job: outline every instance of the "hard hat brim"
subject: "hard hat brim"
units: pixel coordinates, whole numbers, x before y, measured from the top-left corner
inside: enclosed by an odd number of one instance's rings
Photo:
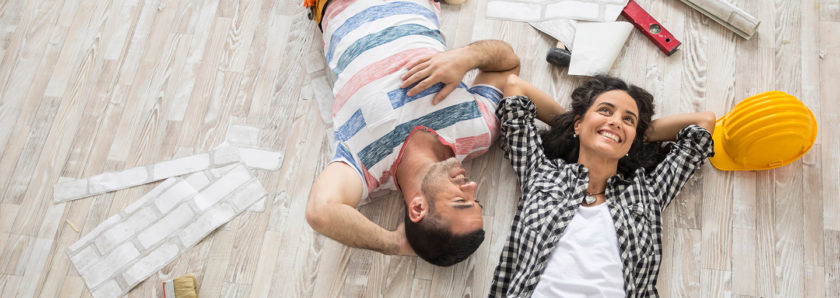
[[[753,170],[751,169],[747,169],[744,165],[737,162],[729,155],[727,153],[723,146],[724,140],[724,129],[722,125],[724,117],[716,121],[714,132],[712,135],[714,147],[714,156],[709,158],[710,163],[716,168],[720,170],[726,171]]]

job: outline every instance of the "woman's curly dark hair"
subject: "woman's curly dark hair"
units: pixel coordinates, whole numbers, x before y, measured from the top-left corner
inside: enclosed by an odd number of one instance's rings
[[[620,79],[604,75],[600,75],[593,78],[574,90],[571,95],[572,102],[570,110],[556,117],[550,124],[550,129],[542,133],[543,147],[546,156],[552,159],[561,158],[568,163],[576,163],[578,159],[580,143],[578,138],[573,137],[575,117],[582,118],[598,96],[605,92],[613,90],[622,90],[628,93],[636,102],[639,112],[635,138],[627,155],[619,160],[617,172],[628,178],[640,167],[650,171],[663,160],[666,152],[661,142],[644,142],[645,132],[651,123],[654,112],[653,96],[645,90],[634,85],[629,85]]]

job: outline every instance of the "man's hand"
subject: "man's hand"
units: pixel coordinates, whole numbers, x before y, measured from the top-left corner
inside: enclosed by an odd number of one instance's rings
[[[473,58],[464,47],[430,55],[413,62],[408,66],[408,70],[402,77],[403,82],[400,87],[404,89],[413,84],[418,83],[406,93],[409,96],[413,96],[426,89],[438,83],[444,84],[444,86],[434,97],[432,103],[437,104],[445,98],[456,89],[467,72],[476,66]]]
[[[407,256],[416,256],[416,254],[413,250],[409,243],[405,234],[405,228],[404,223],[400,223],[400,224],[396,230],[392,232],[393,237],[398,245],[399,249],[396,255]]]

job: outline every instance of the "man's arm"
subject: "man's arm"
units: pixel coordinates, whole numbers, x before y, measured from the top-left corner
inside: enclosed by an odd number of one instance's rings
[[[649,127],[645,133],[646,140],[651,142],[656,141],[674,141],[678,132],[685,127],[691,124],[694,124],[704,128],[711,133],[713,133],[716,117],[713,112],[698,112],[696,113],[691,113],[679,114],[663,117],[652,121]]]
[[[386,254],[415,255],[407,241],[402,224],[396,231],[389,231],[372,222],[359,212],[356,208],[361,199],[363,191],[362,182],[355,170],[346,164],[338,162],[330,164],[321,172],[312,186],[306,208],[306,220],[314,230],[348,246],[373,250]]]
[[[407,88],[413,84],[418,83],[407,92],[407,96],[412,96],[438,83],[442,83],[445,85],[433,100],[433,104],[437,104],[452,92],[458,85],[468,71],[476,68],[480,71],[473,84],[486,84],[493,85],[502,90],[507,74],[518,74],[519,68],[519,60],[510,45],[503,41],[497,40],[484,40],[475,42],[463,47],[427,56],[411,63],[407,66],[408,71],[402,76],[403,82],[400,88]]]

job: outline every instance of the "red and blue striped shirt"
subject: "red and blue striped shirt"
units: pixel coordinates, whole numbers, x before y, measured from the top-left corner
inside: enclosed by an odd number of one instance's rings
[[[498,133],[498,121],[494,112],[502,93],[490,85],[477,85],[469,88],[463,82],[440,104],[432,105],[432,98],[444,86],[437,84],[412,97],[405,94],[410,88],[400,88],[401,76],[410,62],[446,49],[439,22],[440,8],[437,3],[426,0],[389,1],[375,0],[333,0],[327,7],[322,23],[325,55],[330,70],[335,74],[333,118],[337,148],[333,161],[346,163],[354,168],[365,183],[363,198],[377,189],[396,189],[393,173],[402,146],[415,128],[421,127],[436,132],[442,143],[451,147],[460,161],[485,153]]]

